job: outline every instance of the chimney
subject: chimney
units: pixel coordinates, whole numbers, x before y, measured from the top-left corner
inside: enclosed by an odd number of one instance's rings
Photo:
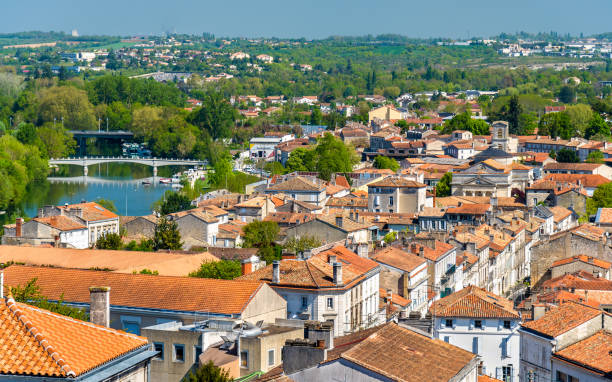
[[[309,340],[313,340],[318,342],[318,346],[316,346],[321,348],[321,343],[323,344],[323,348],[328,349],[332,349],[334,346],[334,324],[330,321],[318,322],[320,321],[307,321],[304,323],[305,333],[305,337]]]
[[[336,261],[333,265],[333,281],[335,285],[341,285],[343,284],[342,277],[342,264]]]
[[[387,303],[389,304],[393,303],[392,302],[393,293],[391,289],[387,289],[386,291]]]
[[[54,238],[54,247],[59,248],[60,244],[60,237],[59,235],[55,235]]]
[[[22,232],[23,218],[17,218],[16,221],[16,226],[15,235],[16,237],[20,237],[22,236]]]
[[[424,257],[424,248],[422,245],[419,249],[419,255],[420,257]]]
[[[333,265],[333,264],[337,262],[337,256],[335,255],[328,255],[328,263]]]
[[[293,340],[287,339],[282,349],[281,358],[283,361],[283,369],[286,374],[293,374],[301,370],[307,369],[318,365],[327,359],[327,349],[321,346],[324,340],[298,339]]]
[[[276,260],[274,261],[273,262],[273,271],[272,282],[275,283],[280,283],[280,261]]]
[[[110,321],[110,287],[90,287],[90,321],[97,325],[109,327]]]
[[[537,320],[544,316],[546,312],[546,309],[544,305],[540,304],[533,304],[532,307],[532,318],[533,320]]]
[[[252,273],[253,269],[253,265],[251,259],[250,258],[242,260],[241,265],[241,273],[242,275],[246,275]]]

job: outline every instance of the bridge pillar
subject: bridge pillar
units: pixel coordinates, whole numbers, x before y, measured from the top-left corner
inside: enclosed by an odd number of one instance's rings
[[[154,177],[157,176],[158,172],[158,170],[157,166],[153,166],[153,175]]]
[[[84,177],[85,176],[89,175],[88,174],[88,166],[87,165],[83,166]]]

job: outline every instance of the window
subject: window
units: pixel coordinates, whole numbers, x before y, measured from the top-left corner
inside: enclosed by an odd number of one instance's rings
[[[478,354],[479,349],[478,342],[478,337],[473,337],[472,344],[472,353],[477,354]]]
[[[308,298],[304,296],[302,296],[301,299],[301,304],[302,308],[307,308],[308,304]]]
[[[135,321],[129,320],[122,320],[122,326],[124,331],[130,333],[138,335],[140,335],[140,322],[133,320]]]
[[[484,328],[483,327],[482,324],[482,320],[475,320],[474,323],[475,328],[480,329]]]
[[[326,303],[327,309],[333,309],[334,305],[333,302],[333,298],[329,297],[328,299],[327,297],[327,305]]]
[[[512,382],[513,380],[513,369],[512,365],[507,365],[509,366],[503,366],[502,369],[502,380],[505,382]]]
[[[270,349],[269,351],[268,349],[268,366],[274,366],[275,362],[275,353],[274,349]]]
[[[185,348],[183,344],[174,344],[173,347],[173,362],[184,362],[185,360]]]
[[[511,321],[505,320],[503,323],[504,330],[505,329],[511,329]]]
[[[453,320],[451,319],[446,319],[445,322],[445,326],[449,328],[452,328],[453,326]]]
[[[449,343],[450,343],[450,337],[448,336],[444,336],[444,342]]]
[[[393,196],[389,197],[389,206],[393,206],[393,197],[391,197]]]
[[[158,352],[158,353],[154,359],[159,360],[163,360],[164,358],[164,343],[156,342],[154,342],[154,350]]]
[[[500,344],[501,350],[501,356],[502,358],[506,358],[509,356],[508,353],[508,338],[503,338],[501,341],[501,346]]]
[[[240,356],[240,364],[241,368],[248,368],[248,352],[246,351],[241,351]]]

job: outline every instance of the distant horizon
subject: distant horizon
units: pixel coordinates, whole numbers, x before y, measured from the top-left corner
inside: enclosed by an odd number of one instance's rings
[[[157,36],[169,33],[200,35],[204,32],[235,38],[323,39],[334,36],[355,36],[395,34],[417,39],[443,38],[462,39],[492,36],[520,31],[534,33],[554,31],[564,34],[588,36],[607,32],[610,28],[609,16],[612,12],[612,2],[608,0],[590,0],[587,6],[577,6],[571,0],[515,0],[511,2],[492,2],[488,0],[473,0],[458,4],[456,0],[439,0],[432,2],[404,2],[353,0],[312,0],[307,3],[283,0],[267,0],[264,4],[243,0],[235,0],[230,4],[207,0],[176,0],[170,4],[159,0],[108,0],[102,4],[70,0],[32,0],[28,2],[6,2],[3,6],[4,19],[0,27],[0,33],[13,33],[17,30],[63,31],[67,33],[76,28],[80,35],[131,36],[137,35]]]

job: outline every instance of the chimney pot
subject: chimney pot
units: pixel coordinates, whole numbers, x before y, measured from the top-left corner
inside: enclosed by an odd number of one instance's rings
[[[110,287],[90,287],[90,321],[97,325],[109,327],[110,323]]]
[[[241,263],[241,273],[242,275],[246,275],[252,273],[253,269],[253,265],[251,261],[251,259],[243,259]]]
[[[279,283],[280,281],[280,261],[276,260],[274,261],[273,262],[273,273],[272,282],[275,283]]]

